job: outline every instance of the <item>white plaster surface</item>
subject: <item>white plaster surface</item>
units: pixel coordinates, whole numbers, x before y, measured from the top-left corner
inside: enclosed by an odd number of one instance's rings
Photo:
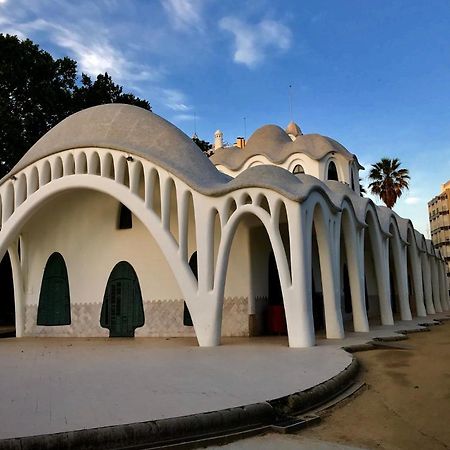
[[[298,349],[287,348],[287,338],[238,338],[224,339],[224,345],[216,348],[199,348],[194,339],[187,338],[159,339],[143,338],[132,340],[120,339],[22,338],[0,340],[0,360],[2,364],[0,375],[0,388],[2,399],[0,406],[0,438],[50,433],[179,416],[233,407],[272,399],[305,389],[331,378],[350,364],[351,356],[337,347]]]
[[[416,328],[418,322],[431,322],[433,318],[445,317],[444,313],[430,317],[397,323],[393,326],[380,326],[368,333],[347,333],[346,339],[320,339],[315,347],[303,349],[287,348],[287,337],[223,338],[221,347],[199,348],[194,338],[141,338],[137,339],[69,338],[13,338],[0,340],[0,359],[2,366],[0,373],[0,438],[50,433],[179,416],[223,409],[273,399],[309,388],[331,378],[346,368],[353,358],[340,347],[366,342],[375,336],[394,336],[397,329]]]

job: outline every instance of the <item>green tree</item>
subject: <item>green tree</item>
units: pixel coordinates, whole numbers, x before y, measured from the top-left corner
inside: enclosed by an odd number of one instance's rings
[[[76,61],[66,57],[56,60],[47,52],[41,49],[29,39],[20,40],[15,36],[0,34],[0,176],[5,175],[32,145],[50,129],[70,114],[90,106],[118,102],[132,104],[151,110],[150,104],[130,94],[122,92],[122,87],[114,83],[108,74],[99,75],[94,82],[86,75],[82,74],[80,83],[78,85]]]
[[[199,139],[198,136],[194,135],[192,138],[193,141],[208,157],[211,156],[212,144],[204,140]]]
[[[398,198],[400,198],[404,189],[409,189],[409,182],[410,178],[408,169],[402,168],[400,167],[401,163],[397,158],[392,159],[388,158],[382,158],[379,162],[373,165],[368,177],[371,182],[368,186],[372,194],[378,195],[388,208],[392,209]]]

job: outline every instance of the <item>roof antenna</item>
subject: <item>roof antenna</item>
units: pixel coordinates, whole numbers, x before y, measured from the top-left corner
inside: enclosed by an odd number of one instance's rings
[[[293,120],[292,101],[292,86],[290,83],[288,92],[289,96],[289,100],[290,118],[292,122]]]
[[[196,111],[194,111],[194,134],[197,135],[197,120]]]
[[[244,140],[246,140],[246,117],[243,117],[244,127]]]

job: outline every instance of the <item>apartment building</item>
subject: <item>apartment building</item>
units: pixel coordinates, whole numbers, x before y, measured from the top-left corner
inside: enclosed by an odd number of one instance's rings
[[[450,290],[450,213],[450,180],[441,186],[441,193],[433,198],[428,204],[428,209],[432,241],[435,247],[439,249],[446,263],[448,284]]]

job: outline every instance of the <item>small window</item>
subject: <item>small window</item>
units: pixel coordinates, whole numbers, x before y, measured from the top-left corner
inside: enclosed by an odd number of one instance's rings
[[[339,181],[338,176],[337,169],[335,163],[332,161],[330,161],[328,167],[327,181],[328,180],[330,180]]]
[[[120,203],[119,218],[119,229],[131,229],[132,227],[132,214],[130,210],[124,205]]]
[[[298,164],[294,167],[293,172],[293,174],[304,174],[305,172],[302,166]]]

